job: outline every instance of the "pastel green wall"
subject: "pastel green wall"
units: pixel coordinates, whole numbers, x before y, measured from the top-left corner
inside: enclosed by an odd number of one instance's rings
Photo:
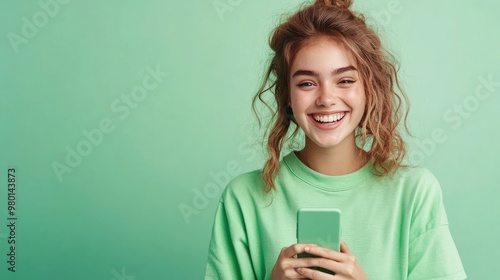
[[[250,146],[257,139],[255,121],[250,110],[250,101],[258,86],[268,57],[267,36],[282,12],[294,10],[302,1],[227,0],[187,1],[72,1],[40,0],[42,1],[1,2],[0,81],[1,92],[0,113],[0,219],[0,279],[132,279],[202,279],[212,221],[219,194],[227,180],[242,172],[261,167],[260,148]],[[461,1],[359,0],[354,7],[377,21],[383,40],[401,61],[401,79],[412,101],[410,123],[416,138],[410,139],[412,159],[430,168],[441,182],[452,233],[470,279],[492,279],[500,256],[497,240],[500,235],[500,185],[496,176],[500,154],[497,108],[500,103],[500,34],[497,1]],[[7,271],[7,167],[17,167],[16,273]],[[68,150],[79,150],[84,154],[80,161],[70,155],[71,171],[58,176],[54,170],[54,162],[67,165]],[[179,209],[188,206],[199,208],[195,214],[185,218]],[[476,97],[476,89],[485,82],[480,80],[494,80],[493,86],[480,88]],[[204,190],[213,197],[204,200],[199,197]],[[83,133],[94,133],[94,145]],[[465,109],[461,114],[456,110],[461,103]],[[96,131],[101,126],[104,131],[99,138]],[[437,128],[439,137],[431,138]]]

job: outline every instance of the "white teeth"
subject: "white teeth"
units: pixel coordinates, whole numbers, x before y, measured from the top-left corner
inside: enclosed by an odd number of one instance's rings
[[[342,118],[344,117],[345,113],[341,112],[343,113],[337,113],[329,115],[319,115],[317,114],[313,115],[313,117],[316,121],[323,122],[336,122]]]

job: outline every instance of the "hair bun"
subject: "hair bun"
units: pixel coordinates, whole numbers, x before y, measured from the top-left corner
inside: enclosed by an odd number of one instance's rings
[[[316,0],[315,4],[317,5],[332,6],[341,9],[349,9],[352,3],[352,0]]]

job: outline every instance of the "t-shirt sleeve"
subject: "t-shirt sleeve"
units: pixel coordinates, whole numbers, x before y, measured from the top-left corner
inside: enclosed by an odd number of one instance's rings
[[[255,274],[253,269],[249,251],[246,233],[241,210],[234,201],[225,201],[221,199],[216,211],[209,248],[207,265],[206,268],[205,279],[253,279]]]
[[[462,280],[467,278],[466,274],[462,265],[461,260],[449,229],[447,217],[443,203],[441,188],[436,178],[429,172],[421,183],[415,197],[413,208],[412,219],[410,234],[408,280]]]

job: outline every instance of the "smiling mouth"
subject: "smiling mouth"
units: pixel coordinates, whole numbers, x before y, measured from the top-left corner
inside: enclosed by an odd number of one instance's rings
[[[313,120],[319,123],[329,124],[333,124],[338,122],[342,120],[345,117],[346,113],[347,112],[338,112],[340,113],[328,114],[330,115],[313,114],[311,115]]]

